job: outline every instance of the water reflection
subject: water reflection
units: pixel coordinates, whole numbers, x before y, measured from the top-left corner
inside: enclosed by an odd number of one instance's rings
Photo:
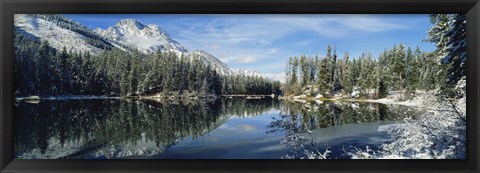
[[[201,159],[223,154],[221,158],[279,158],[291,149],[280,146],[280,140],[292,134],[302,133],[310,130],[360,123],[402,119],[398,112],[408,112],[409,108],[397,107],[390,107],[380,104],[358,103],[323,103],[325,104],[283,102],[273,98],[255,99],[226,98],[213,101],[191,101],[125,100],[43,100],[38,103],[17,102],[15,112],[15,156],[20,159],[101,159],[124,158],[169,158],[173,156],[180,158],[192,158],[190,154],[202,150],[213,155],[198,155]],[[261,147],[268,149],[269,155],[261,153],[251,154]],[[225,152],[225,150],[233,150],[231,146],[236,146],[236,152]],[[181,153],[184,149],[189,149],[189,153]],[[246,119],[241,121],[233,119]]]
[[[136,155],[151,155],[162,151],[167,147],[187,137],[194,139],[214,129],[233,116],[255,116],[274,107],[278,107],[278,100],[272,99],[259,99],[255,100],[237,99],[227,99],[208,102],[202,101],[191,101],[163,102],[148,100],[137,101],[109,100],[78,100],[42,101],[37,104],[22,102],[16,104],[15,115],[15,152],[17,158],[115,158]]]
[[[416,114],[416,110],[405,106],[390,106],[390,109],[384,104],[364,102],[328,102],[320,104],[313,102],[309,103],[289,102],[284,102],[285,107],[282,111],[292,117],[291,119],[297,124],[300,131],[310,130],[319,128],[323,128],[345,124],[368,122],[375,122],[389,120],[389,121],[396,120],[400,120],[406,117],[410,117]]]
[[[394,123],[405,118],[415,118],[419,110],[404,106],[392,105],[389,108],[386,104],[371,103],[329,102],[320,104],[312,103],[308,103],[286,102],[284,108],[280,113],[280,118],[274,120],[268,127],[271,130],[267,133],[282,131],[286,133],[285,137],[281,140],[281,144],[290,149],[281,157],[287,159],[314,159],[343,158],[346,147],[354,147],[370,145],[380,145],[381,136],[386,134],[379,133],[379,128],[381,125]]]

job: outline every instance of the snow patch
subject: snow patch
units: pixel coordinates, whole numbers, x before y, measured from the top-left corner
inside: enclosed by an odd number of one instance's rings
[[[53,47],[58,50],[62,50],[64,46],[67,50],[72,50],[84,52],[89,52],[93,54],[100,54],[103,50],[93,46],[87,43],[85,36],[73,31],[66,29],[62,28],[51,22],[43,19],[37,18],[32,15],[28,14],[14,14],[14,26],[18,27],[20,31],[21,30],[39,38],[46,40]]]

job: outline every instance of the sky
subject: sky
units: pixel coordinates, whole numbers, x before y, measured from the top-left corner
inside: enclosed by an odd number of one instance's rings
[[[167,31],[171,37],[189,50],[199,49],[210,53],[234,69],[253,69],[267,77],[279,80],[284,80],[285,68],[288,58],[301,55],[325,57],[327,45],[337,49],[338,58],[342,58],[346,50],[352,59],[358,57],[364,52],[370,52],[375,57],[385,50],[401,43],[414,49],[418,46],[425,51],[431,51],[435,49],[435,45],[424,41],[427,37],[427,32],[431,24],[428,14],[296,14],[272,14],[268,15],[260,14],[67,14],[66,16],[92,29],[99,28],[105,29],[116,24],[119,20],[129,18],[136,19],[145,24],[155,24]]]

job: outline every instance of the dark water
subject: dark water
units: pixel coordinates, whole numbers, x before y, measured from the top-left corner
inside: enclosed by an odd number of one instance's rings
[[[417,110],[401,106],[390,106],[374,103],[329,102],[320,104],[316,103],[295,103],[281,101],[277,99],[266,98],[253,100],[243,99],[221,99],[214,101],[152,101],[114,100],[43,100],[37,103],[17,102],[15,112],[15,156],[19,159],[185,159],[279,159],[288,156],[300,157],[306,148],[299,147],[304,140],[313,141],[318,149],[330,148],[333,152],[332,157],[343,158],[341,151],[346,147],[362,147],[368,145],[374,147],[389,139],[387,133],[381,130],[384,125],[395,124],[398,120],[415,115]]]

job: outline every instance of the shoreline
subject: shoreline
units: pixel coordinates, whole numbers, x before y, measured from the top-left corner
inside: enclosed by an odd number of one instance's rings
[[[392,105],[400,105],[414,107],[433,109],[432,105],[428,103],[437,102],[437,96],[435,96],[435,90],[430,91],[418,91],[412,99],[405,100],[401,101],[397,101],[398,94],[389,94],[387,97],[379,99],[374,99],[352,98],[338,97],[326,98],[322,97],[292,96],[280,97],[281,99],[290,101],[295,102],[300,102],[304,103],[309,102],[323,103],[324,101],[331,102],[359,102],[374,103],[378,103]]]
[[[13,99],[16,101],[37,102],[43,100],[100,100],[104,99],[107,100],[111,99],[126,100],[209,100],[222,98],[226,98],[230,99],[235,98],[255,99],[276,98],[293,102],[303,102],[301,103],[313,102],[321,104],[324,102],[355,102],[378,103],[392,105],[399,105],[417,107],[426,108],[430,108],[433,106],[426,104],[429,103],[436,102],[437,97],[434,95],[435,91],[418,91],[412,99],[400,101],[397,101],[398,94],[389,94],[387,97],[379,99],[350,98],[340,96],[338,97],[327,98],[321,97],[309,97],[304,95],[296,96],[288,96],[266,95],[251,95],[239,94],[217,95],[209,94],[211,95],[197,95],[189,93],[181,94],[172,94],[170,95],[160,94],[144,96],[104,96],[82,95],[49,96],[47,97],[34,96],[24,97],[17,97]]]
[[[193,100],[206,99],[217,99],[223,97],[231,98],[236,97],[244,97],[248,99],[261,99],[269,97],[273,98],[277,96],[271,95],[246,95],[242,94],[228,95],[200,95],[182,94],[180,95],[176,94],[168,95],[156,94],[158,95],[138,96],[105,96],[83,95],[72,95],[54,96],[50,96],[42,97],[34,95],[35,96],[21,97],[15,97],[14,100],[17,101],[29,101],[52,100],[82,100],[105,99],[134,99],[138,100],[145,99],[163,99],[167,100],[178,99],[189,99]]]

